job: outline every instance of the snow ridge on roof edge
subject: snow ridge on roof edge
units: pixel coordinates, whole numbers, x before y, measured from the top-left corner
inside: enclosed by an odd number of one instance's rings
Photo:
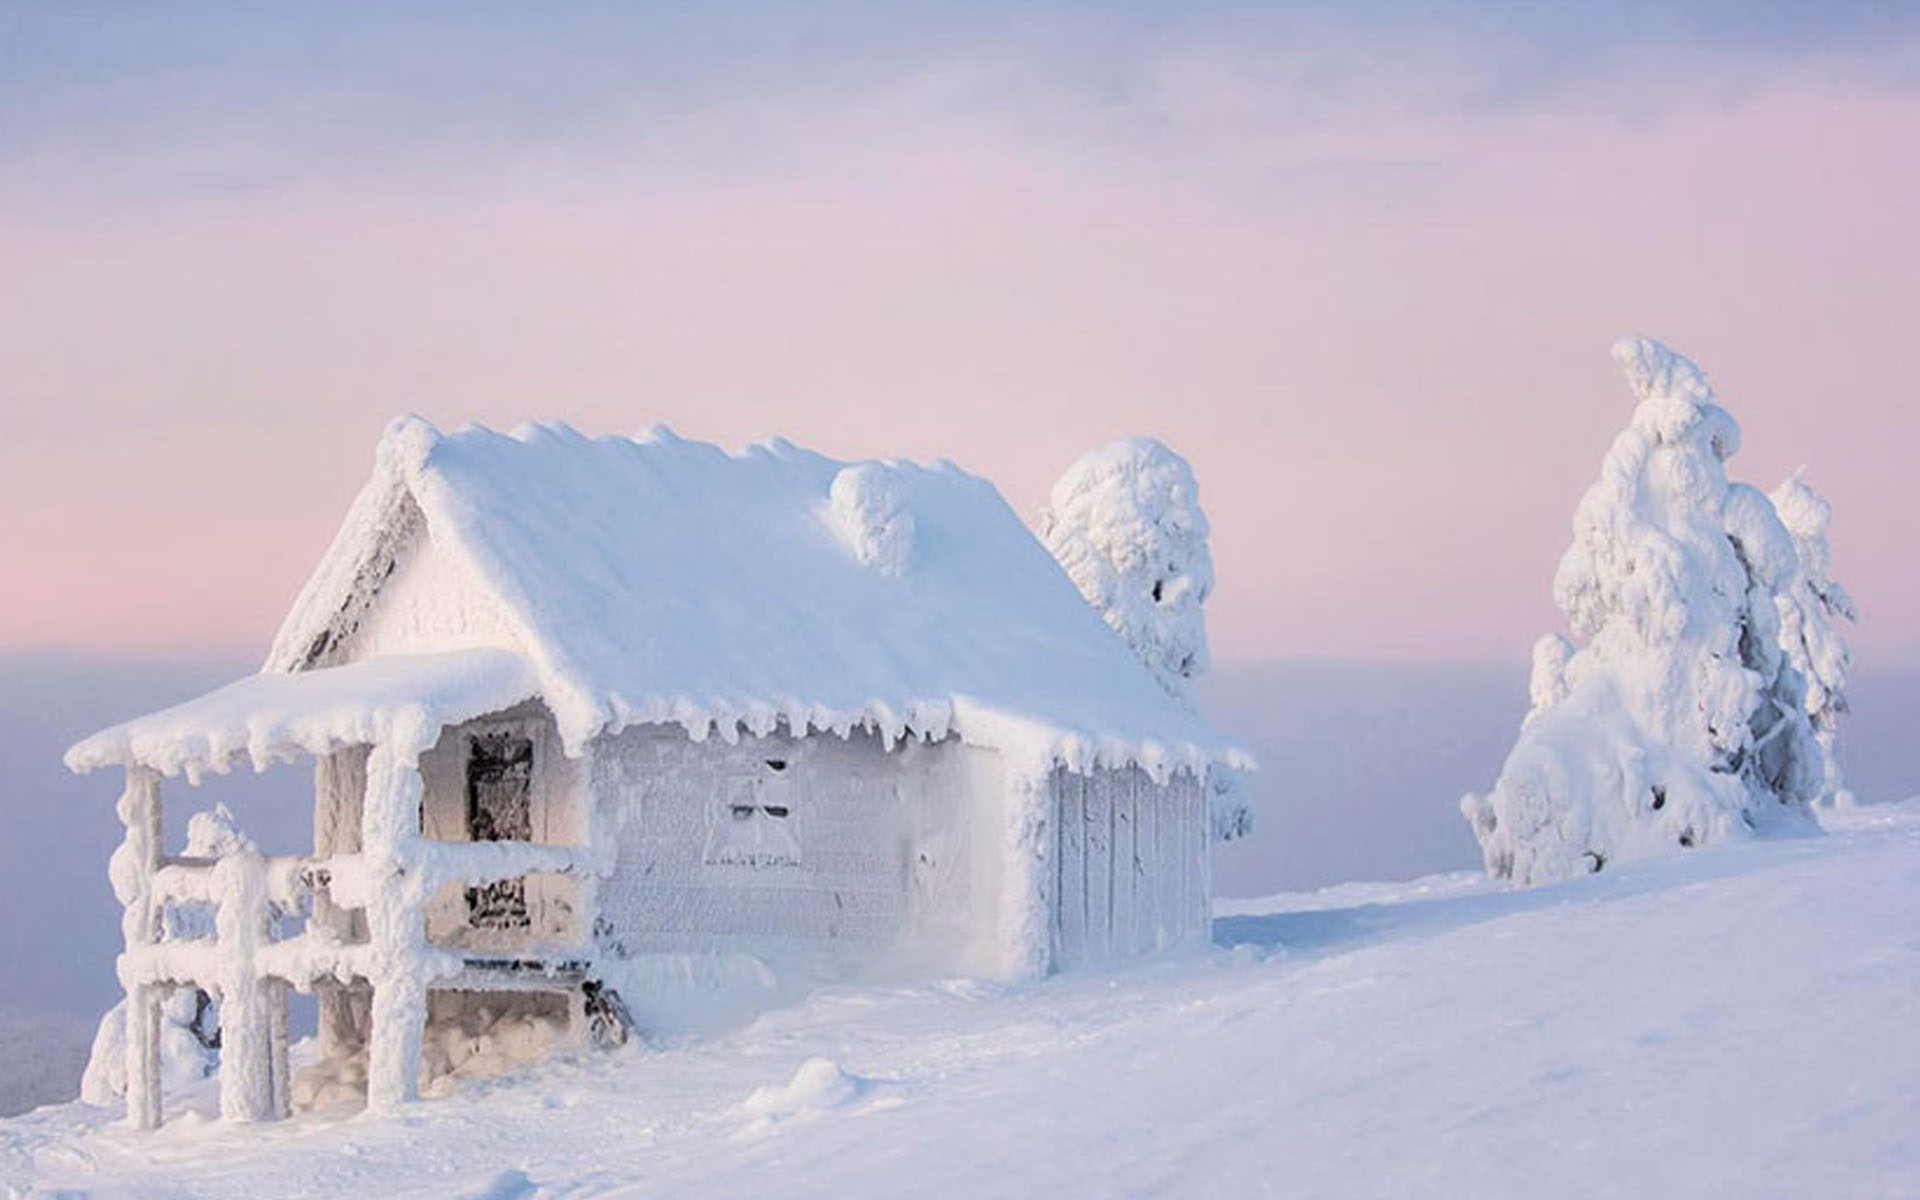
[[[376,657],[339,667],[287,674],[261,673],[242,678],[189,701],[109,727],[72,745],[62,758],[68,769],[80,774],[111,765],[147,767],[165,776],[185,775],[194,782],[207,773],[223,774],[244,757],[257,773],[305,754],[317,756],[355,745],[390,744],[411,762],[439,739],[441,729],[537,697],[540,682],[521,656],[491,647],[453,651]]]
[[[410,761],[437,740],[439,728],[540,697],[539,684],[528,664],[505,651],[475,650],[436,655],[364,659],[349,667],[388,668],[410,659],[499,659],[492,667],[498,677],[460,698],[422,695],[376,711],[335,704],[321,715],[288,713],[284,704],[265,704],[254,710],[187,719],[195,709],[219,709],[221,699],[251,684],[289,676],[266,673],[246,677],[193,700],[101,730],[69,747],[62,761],[78,774],[112,765],[149,767],[167,776],[222,774],[244,756],[258,773],[303,753],[318,755],[355,744],[394,740]],[[687,697],[662,697],[642,705],[618,705],[620,716],[587,736],[611,735],[636,724],[679,725],[696,744],[714,736],[731,745],[743,735],[768,736],[781,730],[849,737],[856,729],[874,732],[889,749],[907,739],[937,742],[954,735],[963,743],[1007,754],[1017,769],[1037,775],[1058,766],[1074,772],[1137,766],[1159,781],[1183,769],[1198,775],[1214,764],[1252,770],[1253,757],[1238,749],[1208,749],[1192,742],[1106,738],[1052,727],[1029,718],[961,700],[916,702],[904,715],[882,701],[857,712],[839,712],[821,705],[698,703]],[[322,668],[315,676],[350,668]],[[509,672],[508,659],[521,669]]]

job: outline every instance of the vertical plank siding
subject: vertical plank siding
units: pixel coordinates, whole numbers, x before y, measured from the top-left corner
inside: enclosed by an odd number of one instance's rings
[[[1157,803],[1150,785],[1137,787],[1134,823],[1136,846],[1138,945],[1145,950],[1162,950],[1173,943],[1166,917],[1164,872],[1157,867],[1166,860],[1158,843],[1158,829],[1162,819],[1162,805]]]
[[[1061,837],[1055,878],[1054,963],[1063,968],[1108,962],[1201,940],[1208,933],[1208,830],[1203,810],[1205,788],[1190,774],[1178,774],[1165,784],[1157,784],[1142,770],[1133,768],[1082,775],[1057,770],[1052,779]]]
[[[1113,898],[1113,840],[1112,789],[1100,777],[1088,781],[1084,791],[1083,817],[1086,833],[1086,879],[1088,926],[1088,957],[1090,961],[1105,961],[1113,955],[1112,926]]]
[[[1137,882],[1142,869],[1136,839],[1135,807],[1139,800],[1139,788],[1133,771],[1120,774],[1111,790],[1112,843],[1112,864],[1110,877],[1112,881],[1112,925],[1111,950],[1117,956],[1129,955],[1139,950],[1137,912]]]
[[[1078,962],[1085,959],[1087,951],[1088,903],[1086,880],[1085,777],[1057,772],[1054,777],[1060,812],[1060,853],[1058,857],[1059,878],[1054,889],[1056,917],[1056,957],[1057,961]]]
[[[1187,922],[1195,937],[1206,940],[1212,937],[1211,887],[1212,866],[1211,857],[1212,831],[1207,788],[1203,779],[1193,783],[1191,799],[1181,806],[1191,827],[1188,835],[1192,849],[1189,860],[1196,877],[1187,897],[1192,905]]]

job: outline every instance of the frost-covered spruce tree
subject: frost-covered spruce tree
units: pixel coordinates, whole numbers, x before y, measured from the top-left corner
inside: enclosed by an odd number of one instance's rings
[[[1800,561],[1794,543],[1765,494],[1727,479],[1724,463],[1739,447],[1739,431],[1694,363],[1652,340],[1630,338],[1613,349],[1638,403],[1630,426],[1617,438],[1575,515],[1575,535],[1554,579],[1555,598],[1571,625],[1572,642],[1549,637],[1535,649],[1531,711],[1492,791],[1462,800],[1492,875],[1531,884],[1598,870],[1612,862],[1769,830],[1814,828],[1807,807],[1822,787],[1822,756],[1803,708],[1804,684],[1781,647],[1775,596],[1789,585]]]
[[[1198,484],[1188,461],[1155,438],[1137,437],[1117,440],[1082,454],[1055,483],[1038,523],[1041,538],[1086,598],[1167,691],[1184,700],[1189,684],[1206,670],[1209,662],[1203,608],[1213,584],[1208,521],[1198,500]],[[1252,820],[1240,777],[1229,769],[1211,771],[1208,782],[1212,828],[1217,839],[1230,840],[1250,832]]]
[[[1830,504],[1797,473],[1769,494],[1776,511],[1798,550],[1798,569],[1776,599],[1781,647],[1805,683],[1804,708],[1822,752],[1821,804],[1850,804],[1852,795],[1844,788],[1836,752],[1839,719],[1848,711],[1846,693],[1851,655],[1837,622],[1857,620],[1856,611],[1848,592],[1831,577]]]
[[[1188,461],[1154,438],[1121,438],[1083,454],[1053,485],[1049,505],[1040,516],[1040,536],[1097,612],[1117,632],[1166,690],[1180,697],[1209,664],[1202,607],[1214,583],[1208,542],[1209,524],[1199,504],[1197,483]]]

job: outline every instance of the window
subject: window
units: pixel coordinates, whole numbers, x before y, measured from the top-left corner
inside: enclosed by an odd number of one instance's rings
[[[710,823],[705,859],[708,864],[768,868],[799,866],[802,860],[793,803],[798,789],[788,772],[789,764],[786,759],[765,759],[756,772],[728,779],[721,789]]]
[[[466,771],[467,833],[472,841],[532,841],[532,813],[533,746],[530,738],[512,733],[489,733],[471,737]],[[465,889],[469,921],[476,928],[525,930],[531,927],[525,878],[516,878]]]

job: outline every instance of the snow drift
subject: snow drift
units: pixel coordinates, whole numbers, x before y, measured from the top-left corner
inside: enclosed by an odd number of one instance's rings
[[[236,1131],[183,1119],[157,1137],[128,1137],[111,1110],[71,1104],[0,1122],[0,1195],[192,1196],[202,1200],[518,1197],[859,1198],[913,1194],[1003,1200],[1043,1197],[1470,1197],[1477,1200],[1724,1196],[1753,1200],[1919,1196],[1920,956],[1910,950],[1919,892],[1920,806],[1827,813],[1834,835],[1803,847],[1749,842],[1717,855],[1632,864],[1544,891],[1512,892],[1460,875],[1238,902],[1216,925],[1219,951],[1008,988],[974,981],[822,989],[727,1035],[526,1068],[390,1123],[310,1115],[277,1129]],[[184,1114],[213,1112],[207,1082],[174,1102]]]
[[[188,988],[174,990],[162,1007],[160,1029],[162,1092],[172,1096],[212,1076],[219,1062],[217,1025],[206,992]],[[127,1091],[126,1004],[123,1000],[112,1007],[100,1020],[80,1086],[80,1100],[93,1106],[118,1106]]]

